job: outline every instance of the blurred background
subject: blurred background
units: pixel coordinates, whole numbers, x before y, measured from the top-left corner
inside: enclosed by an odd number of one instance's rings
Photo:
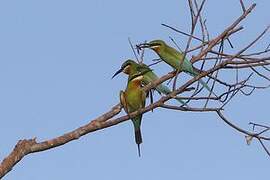
[[[37,137],[38,142],[61,135],[87,123],[119,102],[119,91],[125,88],[127,76],[121,75],[111,81],[111,77],[126,58],[135,58],[128,42],[128,36],[135,43],[156,39],[163,39],[170,43],[169,36],[174,38],[184,50],[187,38],[162,26],[161,23],[172,25],[186,32],[190,30],[190,16],[187,1],[175,0],[163,1],[147,0],[128,1],[120,0],[113,1],[95,0],[49,0],[45,1],[37,0],[1,0],[0,5],[0,116],[1,123],[0,138],[0,160],[8,155],[20,139]],[[78,140],[57,148],[27,156],[4,178],[8,180],[27,179],[45,180],[50,179],[156,179],[230,179],[239,178],[248,180],[268,178],[269,158],[258,142],[253,141],[251,145],[247,146],[243,135],[226,125],[213,113],[200,113],[180,112],[158,108],[152,113],[144,114],[142,128],[143,136],[142,157],[138,158],[137,149],[134,139],[132,123],[128,121],[116,126],[87,135]],[[241,127],[252,130],[248,123],[252,121],[269,125],[269,103],[270,94],[268,89],[255,92],[252,96],[246,97],[239,94],[228,104],[225,113],[228,118]],[[242,14],[240,3],[235,0],[220,1],[210,0],[206,2],[204,14],[212,38]],[[270,5],[269,0],[246,0],[245,4],[257,3],[256,10],[243,22],[244,30],[232,39],[234,46],[241,48],[253,40],[269,23],[270,16],[268,12]],[[157,74],[161,75],[172,69],[163,63],[154,67]],[[269,34],[253,50],[263,49],[270,43]],[[146,52],[146,57],[157,57],[151,52]],[[151,64],[150,58],[146,58],[144,63]]]

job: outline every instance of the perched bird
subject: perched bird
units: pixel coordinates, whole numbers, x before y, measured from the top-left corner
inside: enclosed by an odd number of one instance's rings
[[[184,58],[184,54],[181,52],[168,45],[162,40],[153,40],[148,43],[144,43],[137,46],[140,48],[147,48],[151,49],[157,53],[160,58],[166,63],[170,65],[172,67],[177,70],[183,71],[189,74],[194,77],[198,75],[199,73],[198,71],[194,69],[191,62],[186,58]],[[211,90],[207,84],[202,80],[200,79],[199,81],[207,90],[211,92]]]
[[[142,81],[143,85],[147,85],[152,82],[153,82],[160,78],[146,65],[142,63],[140,64],[139,64],[134,61],[130,59],[129,59],[124,62],[119,70],[114,74],[112,78],[116,76],[118,74],[122,72],[123,72],[126,74],[131,75],[141,73],[143,74],[143,78]],[[166,85],[160,84],[154,89],[157,91],[161,94],[165,94],[166,95],[172,92],[171,91]],[[185,102],[179,98],[176,97],[175,99],[183,105],[185,105]],[[147,73],[144,73],[145,72]]]
[[[143,75],[139,73],[140,74],[135,74],[129,75],[127,86],[125,91],[120,91],[120,101],[125,111],[128,115],[133,112],[141,109],[145,107],[145,103],[146,95],[142,88],[141,84],[143,79]],[[142,142],[142,138],[141,131],[140,127],[141,127],[142,114],[139,114],[131,119],[133,123],[135,132],[135,140],[138,147],[138,152],[139,156],[141,155],[140,150],[140,145]]]

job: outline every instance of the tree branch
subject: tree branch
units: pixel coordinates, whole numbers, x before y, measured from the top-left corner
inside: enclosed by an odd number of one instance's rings
[[[42,142],[37,142],[37,138],[20,140],[15,146],[11,153],[0,163],[0,178],[4,177],[10,170],[28,154],[44,151],[57,147],[78,139],[83,136],[90,133],[113,126],[130,119],[137,115],[146,113],[156,108],[164,108],[172,110],[195,112],[215,112],[222,121],[237,131],[245,135],[248,143],[253,139],[257,139],[267,154],[270,156],[269,151],[263,141],[270,141],[270,137],[265,135],[270,129],[268,126],[253,123],[253,131],[256,127],[265,129],[257,133],[245,130],[228,120],[222,113],[226,104],[239,93],[248,96],[252,94],[255,89],[264,89],[270,86],[257,86],[248,82],[253,74],[270,81],[270,78],[256,68],[260,68],[269,73],[270,71],[266,66],[270,65],[270,56],[260,57],[270,52],[269,49],[263,50],[249,54],[242,54],[248,49],[257,42],[266,32],[269,28],[269,26],[251,42],[234,54],[226,53],[223,43],[233,34],[244,28],[237,27],[257,5],[253,4],[246,9],[242,1],[240,0],[241,7],[243,12],[238,18],[221,33],[213,39],[209,39],[210,36],[206,26],[205,20],[202,16],[202,11],[205,0],[203,0],[199,7],[196,1],[188,0],[192,25],[190,34],[189,34],[165,24],[162,25],[176,32],[189,36],[184,53],[184,57],[191,52],[199,52],[190,59],[192,63],[201,63],[201,68],[196,68],[200,74],[188,80],[178,87],[176,85],[176,78],[181,71],[170,72],[157,80],[143,87],[146,92],[156,87],[160,84],[175,77],[175,79],[172,92],[161,97],[156,101],[141,109],[128,115],[116,117],[121,111],[121,104],[116,104],[107,112],[96,118],[91,120],[86,124],[62,135]],[[197,88],[191,87],[199,80],[206,77],[208,78],[207,83],[213,82],[211,88],[212,92],[206,95],[205,91],[197,85]],[[189,106],[186,107],[168,104],[167,102],[174,98],[186,99]],[[221,70],[231,73],[231,70],[236,70],[235,78],[232,82],[219,76]],[[195,33],[195,29],[198,19],[200,23],[201,33],[201,37],[196,37]],[[144,52],[142,52],[139,60],[129,38],[129,42],[133,52],[139,62],[143,61]],[[200,44],[194,48],[190,48],[192,39],[197,40]],[[245,70],[243,74],[247,75],[242,81],[238,74]],[[211,97],[212,93],[220,94],[216,97]],[[209,101],[213,102],[213,106],[209,107]],[[222,86],[219,88],[214,88],[217,86]],[[185,92],[185,96],[180,95]],[[206,101],[205,105],[202,100]],[[207,41],[205,40],[207,35]]]

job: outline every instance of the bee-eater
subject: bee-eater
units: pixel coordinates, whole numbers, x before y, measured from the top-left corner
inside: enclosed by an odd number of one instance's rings
[[[143,92],[141,84],[143,79],[143,75],[139,74],[132,74],[134,75],[129,75],[127,86],[125,91],[120,91],[120,101],[126,113],[129,114],[133,112],[141,109],[145,107],[145,103],[146,95],[144,91]],[[135,140],[138,147],[138,152],[139,156],[141,155],[140,150],[140,145],[142,142],[142,138],[141,131],[140,127],[141,127],[142,114],[140,114],[131,119],[133,123],[135,132]]]
[[[168,45],[162,40],[153,40],[148,43],[144,43],[137,46],[140,48],[147,48],[151,49],[156,53],[157,53],[160,58],[166,63],[170,65],[172,67],[177,70],[183,71],[189,74],[194,77],[198,75],[200,73],[193,68],[192,64],[187,58],[183,59],[184,58],[184,54],[183,53]],[[199,83],[200,83],[209,91],[211,92],[211,90],[207,84],[202,80],[200,78]]]
[[[131,75],[141,73],[143,74],[143,78],[142,81],[143,85],[147,85],[152,82],[153,82],[160,78],[146,65],[142,63],[140,64],[137,63],[133,60],[129,59],[124,62],[119,70],[114,74],[112,78],[114,77],[121,72],[123,72],[126,74]],[[160,94],[164,94],[166,95],[172,92],[171,91],[166,85],[160,84],[154,89],[157,90]],[[176,97],[175,99],[179,102],[184,105],[186,104],[184,101],[179,98]],[[147,73],[144,73],[145,72]]]

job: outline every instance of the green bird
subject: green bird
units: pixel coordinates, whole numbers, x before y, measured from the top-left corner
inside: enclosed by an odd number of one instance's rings
[[[148,43],[144,43],[137,46],[140,48],[147,48],[151,49],[157,53],[158,55],[164,62],[168,64],[172,67],[177,70],[183,71],[189,74],[194,77],[198,75],[199,73],[198,71],[194,69],[191,62],[186,58],[184,58],[184,56],[183,52],[180,52],[178,51],[174,48],[168,45],[162,40],[153,40]],[[200,79],[199,81],[210,93],[211,91],[211,90],[208,85],[204,81]],[[212,93],[215,95],[213,92]]]
[[[143,74],[143,78],[142,81],[143,85],[147,85],[152,82],[153,82],[160,78],[146,65],[142,63],[140,64],[137,63],[133,60],[129,59],[124,62],[119,70],[114,74],[112,78],[116,76],[118,74],[122,72],[123,72],[128,75],[131,75],[141,73]],[[157,91],[161,94],[165,94],[166,95],[172,92],[171,91],[166,85],[160,84],[154,89]],[[183,105],[187,104],[182,100],[181,99],[176,97],[175,99]]]
[[[129,114],[133,112],[141,109],[145,107],[145,104],[146,94],[142,89],[142,84],[143,76],[140,72],[139,74],[135,74],[129,75],[127,86],[125,91],[120,91],[120,101],[126,113]],[[139,156],[141,155],[140,150],[140,145],[142,142],[142,138],[141,131],[140,127],[141,127],[142,114],[140,114],[131,119],[133,123],[135,132],[135,141],[138,147],[138,152]]]

